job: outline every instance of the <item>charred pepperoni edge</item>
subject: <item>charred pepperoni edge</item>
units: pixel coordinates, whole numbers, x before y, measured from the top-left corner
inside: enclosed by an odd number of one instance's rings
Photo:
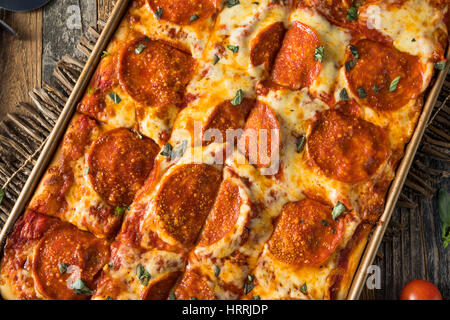
[[[162,9],[162,14],[160,19],[172,22],[173,23],[181,25],[185,25],[194,24],[200,21],[203,21],[212,16],[215,15],[218,5],[217,0],[172,0],[170,4],[165,0],[147,0],[151,8],[155,13],[158,9]],[[197,19],[192,21],[190,18],[197,14]]]
[[[39,252],[39,248],[45,244],[41,243],[47,238],[51,239],[50,236],[54,232],[69,232],[74,235],[81,236],[87,236],[91,242],[97,242],[98,245],[102,245],[107,252],[102,252],[107,254],[103,259],[104,264],[97,263],[98,271],[94,274],[92,274],[92,279],[89,279],[87,285],[91,284],[93,289],[100,276],[103,266],[109,259],[109,244],[105,241],[97,238],[91,234],[85,231],[81,231],[74,226],[68,223],[61,223],[49,230],[44,234],[36,245],[35,254],[33,261],[32,269],[34,274],[35,284],[41,294],[47,295],[47,298],[54,299],[58,299],[59,297],[50,296],[46,291],[40,282],[40,277],[37,264],[42,259],[38,259]],[[81,299],[89,297],[83,294],[78,296],[73,293],[71,300],[76,297]],[[70,248],[64,248],[68,251],[71,251]],[[49,257],[43,257],[44,261]],[[76,246],[78,243],[72,243]],[[55,241],[51,240],[50,239],[50,243]],[[93,249],[90,246],[89,249]],[[48,282],[45,283],[48,285]]]
[[[141,103],[158,106],[159,105],[165,105],[173,103],[180,107],[183,104],[184,100],[184,89],[190,81],[195,70],[196,62],[193,58],[188,48],[185,47],[181,44],[167,40],[151,39],[146,36],[141,35],[137,35],[134,39],[128,42],[121,50],[117,61],[118,77],[119,83],[124,91],[125,91],[135,100]],[[178,88],[182,92],[178,92],[172,88],[164,88],[170,91],[175,95],[179,95],[180,96],[174,99],[178,101],[166,101],[163,103],[156,101],[147,101],[136,96],[137,94],[127,80],[125,64],[129,53],[134,54],[136,45],[140,43],[158,46],[159,53],[163,53],[168,54],[167,50],[173,55],[164,62],[177,62],[174,56],[174,53],[181,55],[177,58],[186,60],[182,65],[178,66],[170,65],[172,68],[184,67],[182,76],[186,76],[185,82],[182,87]],[[145,50],[150,50],[146,47],[140,55],[145,55]],[[161,89],[161,85],[159,85],[159,89],[151,88],[152,91]],[[173,80],[167,77],[163,80]],[[165,82],[162,86],[166,86]],[[149,48],[154,50],[155,48]]]
[[[357,24],[357,21],[348,20],[346,19],[348,10],[352,5],[356,1],[348,0],[331,0],[334,2],[339,2],[337,3],[327,4],[328,0],[298,0],[298,7],[310,7],[315,9],[333,23],[339,26],[349,28],[349,29],[356,28]],[[346,1],[346,7],[341,3]],[[327,11],[332,11],[330,15]]]
[[[189,300],[193,298],[200,300],[216,300],[216,297],[213,291],[208,285],[203,277],[198,270],[194,269],[187,269],[184,274],[183,277],[176,287],[174,293],[177,300]]]
[[[132,199],[123,199],[130,198],[130,188],[133,188],[126,182],[132,182],[133,185],[138,183],[142,186],[153,168],[154,164],[154,160],[160,148],[152,139],[145,137],[140,138],[134,133],[124,128],[118,128],[104,132],[93,144],[90,150],[88,161],[90,170],[88,174],[95,191],[111,206],[125,206],[131,204]],[[128,162],[140,160],[138,170],[145,166],[147,170],[142,170],[147,172],[144,177],[136,175],[137,172],[132,172],[132,166],[127,167],[128,170],[126,176],[118,177],[117,175],[125,171],[115,171],[103,166],[97,166],[95,159],[99,160],[103,157],[109,157],[109,162],[114,165],[124,161],[124,157],[134,151],[139,157],[131,159],[127,157]],[[120,147],[124,149],[125,154],[112,153],[106,155],[103,151],[118,142],[120,143]],[[119,198],[112,204],[109,198],[113,193]],[[112,158],[113,154],[116,156],[121,156],[122,159]],[[105,177],[106,181],[99,181],[99,177]],[[149,157],[142,158],[144,154]],[[114,182],[112,186],[110,182]]]
[[[361,255],[373,226],[372,224],[365,223],[361,223],[355,231],[351,239],[344,249],[339,252],[339,256],[337,262],[337,267],[332,272],[329,277],[329,281],[330,285],[329,290],[330,299],[335,300],[338,298],[339,293],[343,292],[347,293],[354,273],[358,264]]]
[[[271,74],[271,80],[279,85],[286,87],[292,90],[300,89],[304,87],[309,87],[314,81],[322,69],[322,62],[315,60],[315,50],[322,45],[320,38],[315,31],[308,26],[300,22],[295,21],[286,33],[281,47],[275,60]],[[298,56],[302,58],[300,62]]]
[[[263,64],[266,70],[270,72],[276,56],[282,45],[284,35],[286,31],[282,22],[275,22],[262,30],[258,34],[253,40],[251,45],[250,60],[253,66],[257,66]]]
[[[166,300],[168,297],[171,289],[175,284],[180,277],[182,273],[180,272],[170,272],[154,282],[151,283],[145,291],[143,295],[143,300]]]

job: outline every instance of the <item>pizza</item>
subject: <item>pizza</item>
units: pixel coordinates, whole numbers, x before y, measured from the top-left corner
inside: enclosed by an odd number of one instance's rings
[[[422,111],[424,97],[435,73],[445,67],[449,17],[447,0],[188,0],[133,0],[105,51],[50,164],[25,211],[8,238],[0,266],[0,293],[7,299],[345,299],[355,271],[372,229],[384,210],[386,194]]]

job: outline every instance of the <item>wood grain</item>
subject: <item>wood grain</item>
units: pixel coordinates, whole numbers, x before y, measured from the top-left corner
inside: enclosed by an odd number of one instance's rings
[[[102,20],[105,22],[106,22],[116,2],[115,0],[98,0],[98,8],[97,6],[98,14],[98,19]]]
[[[27,13],[4,13],[4,21],[16,30],[20,38],[16,39],[4,30],[0,28],[0,100],[0,119],[1,121],[7,112],[12,111],[19,102],[30,102],[28,95],[28,91],[41,85],[42,51],[42,9]]]

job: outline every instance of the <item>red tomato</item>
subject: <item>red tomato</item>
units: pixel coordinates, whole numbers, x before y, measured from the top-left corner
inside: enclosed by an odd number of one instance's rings
[[[415,280],[406,284],[404,288],[402,289],[400,299],[403,300],[442,300],[442,296],[439,290],[435,285],[430,282],[423,280]]]

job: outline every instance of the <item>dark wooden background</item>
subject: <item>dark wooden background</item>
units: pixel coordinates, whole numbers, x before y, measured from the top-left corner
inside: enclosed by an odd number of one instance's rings
[[[45,8],[27,13],[11,13],[0,10],[0,16],[19,33],[20,39],[15,39],[0,28],[0,121],[8,111],[13,111],[19,102],[31,102],[28,93],[32,88],[39,87],[45,82],[55,84],[51,74],[56,63],[65,53],[77,57],[76,46],[81,35],[85,33],[88,27],[96,24],[97,19],[106,20],[114,5],[115,0],[52,0]],[[436,284],[446,299],[450,299],[450,248],[442,249],[441,224],[437,209],[436,191],[441,187],[450,188],[449,176],[450,166],[449,161],[438,161],[425,157],[419,158],[426,168],[445,170],[444,174],[434,180],[430,192],[430,197],[421,196],[407,188],[404,192],[417,208],[397,208],[374,264],[381,268],[381,288],[374,290],[365,289],[361,298],[368,299],[398,299],[402,287],[409,281],[415,279],[426,279]],[[79,7],[81,25],[73,27],[74,19]],[[426,174],[428,169],[422,169]]]

